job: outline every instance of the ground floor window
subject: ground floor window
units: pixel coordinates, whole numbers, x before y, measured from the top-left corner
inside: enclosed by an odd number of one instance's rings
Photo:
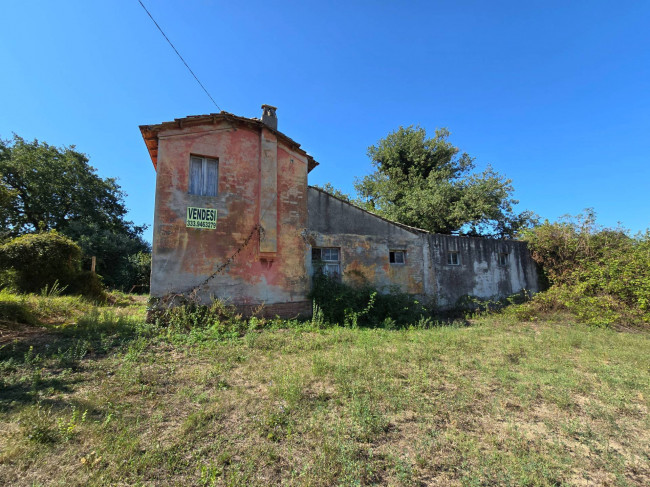
[[[455,251],[451,251],[447,253],[447,264],[450,265],[460,265],[460,259],[459,252]]]
[[[508,253],[499,253],[499,257],[498,259],[499,265],[500,265],[504,266],[508,264]]]
[[[331,277],[338,277],[340,274],[340,249],[331,247],[329,248],[325,247],[323,248],[312,248],[312,262],[315,272],[320,272]]]
[[[392,264],[405,264],[405,259],[406,251],[402,250],[393,250],[389,251],[389,262]]]

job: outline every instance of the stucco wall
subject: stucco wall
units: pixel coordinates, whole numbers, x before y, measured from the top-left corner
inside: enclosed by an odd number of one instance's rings
[[[432,267],[432,275],[435,280],[439,304],[445,306],[454,305],[461,296],[468,295],[484,298],[504,297],[525,289],[534,293],[539,290],[536,266],[530,255],[525,243],[516,241],[432,234],[427,236]],[[459,265],[449,265],[447,255],[453,251],[459,254]],[[507,263],[503,265],[499,264],[499,254],[507,254]]]
[[[260,242],[257,234],[226,268],[199,291],[199,296],[206,301],[213,297],[224,298],[235,304],[248,305],[305,301],[309,284],[303,256],[306,252],[304,240],[299,236],[307,223],[307,212],[295,210],[306,207],[307,163],[305,155],[292,150],[277,142],[272,132],[247,127],[236,127],[226,121],[211,125],[163,130],[159,135],[151,290],[153,296],[187,292],[201,283],[238,250],[258,223],[267,230],[261,235],[269,240]],[[219,159],[218,195],[214,197],[192,195],[188,193],[189,162],[190,154]],[[217,209],[217,230],[186,228],[186,210],[188,206]],[[261,194],[262,131],[265,138],[265,194]]]
[[[307,242],[313,247],[339,247],[341,252],[341,273],[343,282],[354,284],[369,283],[385,293],[394,288],[413,294],[422,295],[429,293],[425,276],[426,261],[428,257],[422,235],[407,230],[390,222],[381,219],[315,188],[310,187],[308,201],[309,223]],[[406,250],[406,264],[390,264],[388,255],[391,250]],[[307,255],[307,267],[312,274],[311,256]]]
[[[204,301],[219,297],[248,310],[265,303],[270,311],[284,314],[309,313],[311,303],[307,300],[312,274],[311,247],[336,247],[340,249],[340,268],[343,281],[352,284],[369,284],[384,292],[395,289],[415,295],[435,298],[441,305],[452,305],[465,294],[483,297],[505,296],[523,289],[538,291],[536,267],[522,242],[435,235],[382,219],[317,189],[307,187],[308,156],[287,138],[259,123],[236,123],[215,118],[213,123],[198,122],[190,126],[169,123],[159,126],[156,132],[157,170],[151,286],[152,296],[191,292],[199,286],[197,294]],[[218,196],[189,195],[189,155],[218,159]],[[187,207],[217,209],[216,229],[186,228]],[[389,251],[405,251],[405,264],[389,263]],[[449,251],[459,251],[460,265],[452,266],[446,262]],[[499,264],[499,253],[508,254],[508,263]],[[223,267],[206,285],[205,280]]]
[[[405,292],[432,297],[440,306],[453,306],[461,296],[470,295],[483,298],[504,297],[524,289],[533,292],[539,291],[536,267],[524,242],[432,234],[392,223],[366,212],[315,188],[309,188],[308,208],[309,212],[308,244],[318,247],[339,247],[341,251],[342,279],[347,283],[367,282],[383,291],[387,291],[395,285]],[[398,265],[389,263],[389,250],[406,250],[406,265]],[[460,265],[448,265],[447,256],[450,251],[458,252]],[[507,254],[507,264],[499,265],[499,254]],[[312,272],[310,259],[308,255],[307,268]]]

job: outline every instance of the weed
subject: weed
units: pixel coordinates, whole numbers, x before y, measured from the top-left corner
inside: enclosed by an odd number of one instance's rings
[[[80,414],[78,409],[73,406],[71,416],[67,420],[62,418],[57,418],[57,424],[59,436],[63,441],[68,442],[74,437],[81,424],[86,422],[87,410]]]
[[[287,436],[291,435],[293,422],[290,412],[283,406],[278,407],[264,412],[255,420],[262,436],[271,441],[276,442],[282,440]]]
[[[493,315],[458,321],[457,326],[440,326],[428,315],[405,326],[383,319],[371,328],[359,324],[374,313],[381,299],[378,294],[372,309],[351,328],[327,324],[325,317],[307,322],[217,316],[217,310],[178,310],[173,322],[143,323],[143,307],[106,308],[75,302],[76,323],[49,328],[46,335],[18,336],[0,348],[0,424],[7,435],[0,435],[0,485],[47,483],[81,485],[423,485],[434,481],[441,485],[519,485],[538,486],[582,484],[646,485],[650,474],[644,461],[650,448],[650,425],[647,414],[650,403],[650,334],[622,333],[575,324],[519,323],[511,316]],[[48,298],[34,296],[25,299],[29,306],[61,310],[64,297]],[[353,312],[363,312],[369,300]]]
[[[47,283],[41,290],[40,295],[43,297],[48,297],[48,298],[61,296],[67,288],[67,285],[61,286],[57,278],[50,287]]]
[[[397,289],[391,289],[386,293],[382,293],[377,289],[368,286],[354,287],[320,273],[314,276],[312,289],[310,295],[318,309],[322,311],[322,318],[323,322],[346,324],[346,326],[367,326],[376,327],[381,326],[386,318],[391,318],[400,328],[418,321],[420,317],[431,315],[431,309],[409,295],[401,292]]]
[[[86,340],[78,339],[69,347],[65,349],[58,348],[57,352],[54,356],[60,368],[74,368],[78,366],[80,362],[86,355],[90,347],[90,343]]]
[[[58,441],[58,436],[54,418],[51,409],[45,407],[39,402],[33,407],[25,409],[18,417],[18,421],[21,430],[24,437],[31,441],[42,444],[50,444]]]
[[[34,347],[30,346],[26,353],[25,351],[23,363],[27,366],[32,367],[39,366],[43,361],[43,357],[38,353],[34,353]]]

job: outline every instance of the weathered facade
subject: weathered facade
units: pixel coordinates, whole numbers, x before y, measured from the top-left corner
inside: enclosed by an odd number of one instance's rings
[[[461,297],[469,295],[482,298],[503,297],[525,289],[533,293],[539,291],[536,267],[524,242],[505,240],[435,234],[383,219],[335,197],[317,188],[310,187],[308,191],[308,211],[309,215],[308,242],[312,247],[329,247],[340,248],[340,275],[345,283],[369,283],[381,290],[388,291],[392,288],[415,295],[433,298],[440,306],[453,306]],[[391,262],[391,253],[402,252],[403,262]]]
[[[318,164],[294,141],[277,130],[276,108],[265,105],[262,119],[249,119],[225,113],[189,117],[140,128],[157,173],[151,284],[151,296],[193,293],[205,302],[218,297],[249,311],[263,305],[265,314],[285,316],[306,315],[312,310],[308,297],[312,275],[318,267],[352,284],[367,283],[386,291],[396,289],[416,295],[434,298],[442,305],[453,305],[459,297],[467,294],[482,297],[503,296],[524,289],[537,292],[537,276],[534,264],[522,242],[438,235],[382,219],[307,184],[308,173]]]

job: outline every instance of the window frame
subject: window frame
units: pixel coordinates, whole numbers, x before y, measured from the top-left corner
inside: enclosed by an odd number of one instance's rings
[[[448,251],[447,254],[447,265],[454,266],[459,266],[461,265],[460,252],[458,251]],[[451,257],[455,255],[455,259]]]
[[[215,157],[211,157],[194,154],[190,154],[188,180],[188,194],[197,196],[214,197],[218,195],[219,167],[219,159]],[[194,166],[197,161],[200,161],[201,166],[199,179],[198,183],[193,184],[194,173]],[[213,162],[214,164],[214,184],[210,185],[210,169],[209,164]],[[195,187],[200,185],[200,190]]]
[[[509,253],[505,252],[499,252],[498,257],[498,265],[501,266],[507,266],[509,263]]]
[[[312,247],[312,267],[314,271],[320,272],[332,278],[340,279],[341,271],[341,251],[340,247]],[[334,250],[336,253],[336,258],[334,258],[333,254]],[[315,258],[317,254],[319,257]]]
[[[389,263],[392,265],[406,265],[406,255],[407,253],[405,249],[392,249],[394,250],[389,250]],[[401,256],[402,261],[398,262],[397,255],[401,255],[402,257]]]

